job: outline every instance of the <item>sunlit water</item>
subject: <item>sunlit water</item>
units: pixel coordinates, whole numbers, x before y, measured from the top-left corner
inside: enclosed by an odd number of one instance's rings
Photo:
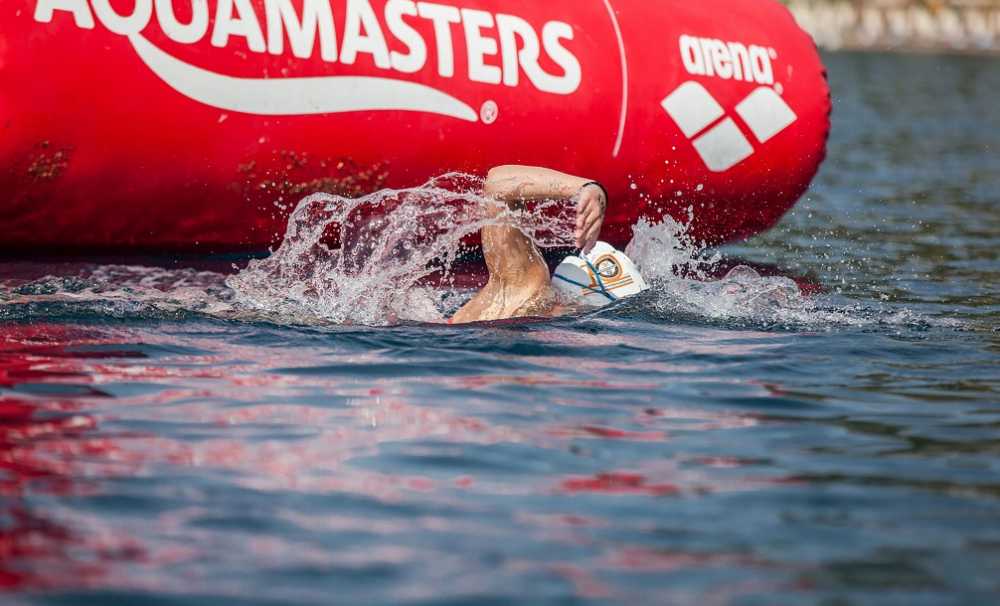
[[[67,263],[10,261],[0,270],[0,602],[44,604],[390,604],[527,603],[808,604],[989,604],[1000,594],[1000,321],[1000,148],[1000,63],[991,59],[828,55],[836,110],[829,157],[808,197],[770,233],[719,251],[696,251],[677,225],[639,225],[629,251],[653,283],[651,291],[603,310],[563,318],[456,327],[440,324],[474,290],[468,259],[451,266],[465,236],[490,221],[470,179],[453,174],[419,188],[352,201],[319,195],[304,200],[281,249],[234,272],[228,258]],[[511,214],[543,245],[566,237],[565,217],[552,207]],[[335,223],[345,246],[334,252],[316,244]],[[361,207],[385,205],[387,221],[367,222]]]

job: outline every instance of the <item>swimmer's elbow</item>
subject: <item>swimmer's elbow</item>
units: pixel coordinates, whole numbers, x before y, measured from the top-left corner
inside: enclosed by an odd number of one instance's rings
[[[517,197],[520,189],[524,184],[525,167],[516,165],[501,165],[492,168],[488,171],[484,186],[484,194],[488,197],[500,200],[510,200]]]
[[[487,181],[503,179],[522,172],[523,167],[515,165],[499,165],[489,169],[487,176]]]

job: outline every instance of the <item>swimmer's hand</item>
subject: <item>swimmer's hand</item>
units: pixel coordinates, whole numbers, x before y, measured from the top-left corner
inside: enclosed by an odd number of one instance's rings
[[[527,200],[562,199],[575,202],[577,214],[574,232],[575,245],[587,253],[596,243],[602,226],[608,201],[603,187],[598,183],[585,178],[571,175],[546,168],[514,165],[503,165],[492,168],[487,175],[484,185],[484,193],[487,197],[505,201],[511,205]]]
[[[600,185],[592,182],[585,185],[580,189],[576,197],[577,215],[574,234],[576,246],[586,253],[590,251],[596,243],[602,227],[608,202],[603,189]]]

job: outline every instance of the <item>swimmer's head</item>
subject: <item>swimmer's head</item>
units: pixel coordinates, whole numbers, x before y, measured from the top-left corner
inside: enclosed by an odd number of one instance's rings
[[[552,286],[560,298],[567,303],[591,306],[602,306],[622,298],[639,293],[648,288],[647,284],[632,261],[625,254],[604,242],[598,242],[589,253],[583,256],[569,256],[557,267],[552,277]]]

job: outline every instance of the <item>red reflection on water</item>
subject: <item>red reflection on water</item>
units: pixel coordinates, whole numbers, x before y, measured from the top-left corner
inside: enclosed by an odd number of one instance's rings
[[[607,559],[607,565],[613,568],[621,568],[637,571],[655,571],[666,572],[690,568],[704,568],[718,566],[767,566],[767,562],[751,555],[727,553],[696,553],[656,549],[634,546],[628,546],[615,550]]]
[[[688,408],[674,407],[647,407],[637,413],[635,420],[638,424],[647,425],[660,425],[667,423],[678,430],[693,431],[704,431],[753,427],[761,423],[759,415],[741,412],[705,410],[692,407]]]
[[[669,431],[747,428],[761,422],[750,415],[688,408],[648,408],[631,412],[635,430],[589,422],[566,426],[494,423],[476,417],[473,406],[496,406],[488,400],[478,401],[472,393],[461,415],[446,407],[422,405],[395,379],[368,381],[276,370],[383,361],[374,354],[344,354],[332,362],[331,347],[272,348],[232,343],[217,337],[183,337],[183,344],[199,352],[145,357],[133,343],[177,345],[179,338],[150,331],[93,330],[44,325],[0,327],[0,387],[13,392],[0,393],[0,493],[6,498],[0,508],[0,587],[95,586],[135,587],[139,582],[129,564],[142,563],[147,583],[169,579],[154,569],[168,561],[196,561],[216,535],[192,527],[190,511],[170,511],[143,522],[155,531],[135,528],[131,538],[122,518],[60,508],[32,511],[23,497],[34,495],[105,495],[113,478],[155,476],[164,465],[230,472],[222,482],[261,491],[348,492],[386,501],[402,500],[415,490],[423,501],[454,500],[451,488],[499,493],[536,493],[546,491],[554,480],[560,493],[665,496],[708,490],[738,490],[760,486],[761,480],[722,477],[680,468],[678,462],[639,462],[629,470],[528,482],[488,482],[467,474],[449,481],[395,472],[384,473],[349,464],[352,460],[376,455],[381,445],[450,441],[461,445],[523,443],[539,448],[563,448],[572,439],[663,441]],[[643,387],[604,379],[575,381],[546,376],[426,377],[420,380],[470,389],[505,383],[614,390]],[[609,589],[580,568],[562,570],[582,595],[607,596]],[[276,538],[265,549],[275,561],[303,562],[302,546]],[[157,428],[148,433],[109,431],[108,423],[137,421]],[[604,524],[567,513],[558,523],[570,527]],[[121,383],[141,388],[124,397]],[[331,400],[311,404],[303,396]],[[348,529],[357,520],[337,521]],[[295,439],[281,439],[282,431]]]
[[[461,476],[453,480],[454,485],[459,488],[470,488],[474,485],[475,481],[473,477],[467,476]]]
[[[625,430],[608,427],[592,425],[584,425],[576,427],[547,429],[546,433],[555,437],[593,437],[605,439],[653,442],[666,440],[667,436],[665,432],[655,431],[646,432]]]
[[[592,573],[580,566],[569,564],[556,564],[549,568],[566,579],[573,585],[575,594],[581,597],[592,599],[612,598],[612,591],[611,587],[597,579]]]
[[[754,465],[758,463],[758,461],[729,456],[703,456],[690,459],[691,462],[708,467],[721,468],[735,468]]]
[[[60,551],[73,540],[71,533],[65,528],[38,517],[22,507],[12,504],[3,509],[4,522],[0,534],[0,589],[13,590],[27,585],[36,586],[44,585],[46,575],[27,567],[20,568],[11,564],[17,560],[29,560],[47,558]]]
[[[447,381],[456,382],[466,389],[475,389],[505,384],[589,388],[605,390],[615,390],[653,388],[653,384],[615,382],[594,379],[584,380],[572,380],[541,374],[535,374],[530,376],[520,375],[503,375],[491,374],[489,375],[470,375],[457,378],[444,379]]]
[[[106,455],[111,445],[105,440],[80,440],[87,432],[94,429],[96,424],[92,417],[72,413],[75,403],[49,401],[48,413],[59,411],[62,415],[37,418],[41,411],[37,402],[8,396],[0,397],[0,488],[0,494],[7,496],[17,496],[30,481],[44,480],[46,489],[57,494],[69,492],[75,480],[71,474],[71,459],[77,455]]]
[[[222,427],[219,433],[208,439],[189,441],[172,437],[117,433],[114,437],[96,437],[98,417],[76,413],[53,420],[40,417],[61,409],[71,413],[81,407],[79,402],[4,397],[0,404],[7,417],[0,419],[0,467],[5,495],[51,494],[62,495],[102,494],[100,480],[111,477],[145,475],[146,466],[159,463],[237,471],[232,483],[264,491],[351,492],[390,502],[408,492],[434,493],[438,487],[432,479],[420,475],[387,474],[341,466],[347,459],[371,453],[377,443],[451,435],[455,440],[490,442],[510,439],[510,434],[492,434],[484,423],[410,405],[398,398],[379,398],[375,403],[360,403],[336,414],[318,407],[282,405],[247,405],[227,410],[217,401],[194,401],[164,407],[162,415],[196,425]],[[157,537],[149,545],[128,536],[115,516],[60,510],[61,523],[51,522],[14,499],[0,507],[0,590],[67,587],[126,587],[172,592],[168,577],[155,572],[161,565],[180,559],[190,562],[206,556],[200,550],[178,553],[175,544],[180,536],[194,545],[212,545],[213,535],[188,526],[188,514],[182,511],[160,514],[145,523],[155,525]],[[345,560],[356,559],[358,565],[387,555],[374,553],[308,554],[294,541],[248,535],[242,543],[261,562],[302,562],[317,555]],[[314,437],[288,443],[248,440],[242,434],[224,435],[226,431],[280,420],[294,426],[318,428]],[[148,394],[132,399],[133,404],[156,401],[159,397]],[[143,418],[156,417],[157,408],[144,410]],[[455,482],[471,487],[473,479],[468,477]],[[122,412],[132,410],[125,403]]]
[[[674,484],[666,483],[648,483],[645,477],[639,474],[624,472],[606,472],[591,476],[575,476],[564,479],[559,486],[561,491],[569,493],[594,492],[612,494],[640,494],[656,496],[674,495],[680,493],[680,488]]]
[[[152,564],[152,559],[139,541],[122,533],[97,535],[74,531],[66,525],[47,518],[19,504],[4,509],[5,524],[0,535],[0,590],[13,591],[30,588],[37,589],[57,588],[66,586],[81,587],[100,587],[109,580],[112,562]]]
[[[24,587],[49,587],[71,582],[81,587],[106,574],[106,561],[113,559],[140,560],[144,551],[139,543],[119,538],[113,547],[107,542],[86,539],[65,525],[30,508],[23,499],[28,494],[86,494],[94,492],[93,482],[87,480],[84,461],[116,458],[114,441],[93,435],[98,423],[92,416],[80,412],[82,399],[107,398],[108,394],[90,385],[92,377],[74,365],[73,359],[123,355],[119,352],[70,351],[69,346],[101,342],[104,336],[94,331],[42,325],[5,325],[0,332],[0,388],[16,389],[31,385],[48,387],[38,395],[0,394],[0,495],[4,496],[0,516],[0,589],[14,590]],[[82,546],[91,555],[79,561],[71,553]]]

